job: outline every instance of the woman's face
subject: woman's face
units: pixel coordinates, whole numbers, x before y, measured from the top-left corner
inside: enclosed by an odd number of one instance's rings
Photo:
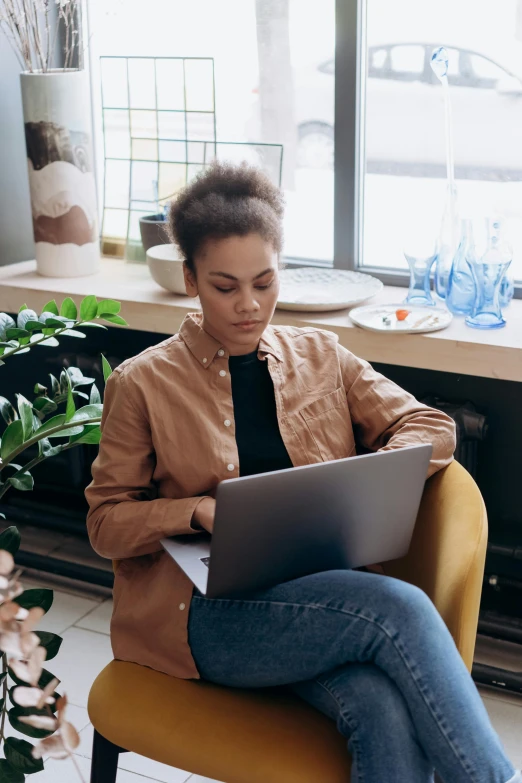
[[[279,291],[278,256],[271,244],[256,233],[206,241],[195,259],[196,277],[184,266],[186,288],[189,296],[199,296],[203,314],[203,328],[223,345],[231,355],[242,355],[256,350],[261,335],[271,319],[275,308]]]

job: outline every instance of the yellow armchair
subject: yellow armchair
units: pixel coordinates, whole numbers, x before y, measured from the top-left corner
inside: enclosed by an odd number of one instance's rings
[[[91,783],[115,783],[119,752],[131,751],[172,766],[228,783],[348,783],[351,765],[345,739],[336,731],[335,723],[285,690],[251,691],[226,688],[201,681],[179,680],[132,663],[113,661],[98,676],[91,689],[88,708],[95,730]],[[429,595],[446,623],[469,670],[472,668],[487,542],[487,518],[482,498],[473,478],[456,461],[427,481],[410,549],[406,557],[384,564],[385,573],[417,585]]]

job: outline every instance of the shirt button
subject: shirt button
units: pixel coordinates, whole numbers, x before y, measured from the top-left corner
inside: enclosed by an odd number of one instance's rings
[[[218,356],[220,356],[220,357],[224,356],[225,351],[223,349],[219,349],[218,352]]]
[[[234,465],[232,464],[228,464],[227,467],[228,471],[233,471],[234,469]]]
[[[184,610],[186,607],[185,603],[180,603],[179,608],[180,610]]]
[[[229,427],[231,425],[231,421],[227,419],[224,421],[224,425],[227,427]]]
[[[206,357],[202,359],[202,361],[205,365],[206,364],[208,360],[207,359]]]
[[[219,373],[219,374],[221,377],[225,377],[226,375],[226,371],[222,370]]]

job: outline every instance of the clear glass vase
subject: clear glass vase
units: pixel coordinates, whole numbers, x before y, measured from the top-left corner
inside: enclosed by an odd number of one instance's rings
[[[465,321],[468,326],[483,329],[494,329],[504,327],[506,322],[503,316],[500,296],[502,282],[511,263],[511,256],[510,247],[507,243],[499,241],[493,233],[488,242],[488,247],[482,256],[469,259],[476,287],[476,296],[471,314],[467,316]]]
[[[487,220],[487,228],[488,246],[492,245],[493,241],[497,247],[502,249],[508,255],[512,256],[512,248],[507,243],[505,239],[505,232],[504,219],[499,215]],[[514,277],[511,273],[511,269],[508,269],[505,274],[501,282],[500,289],[500,303],[502,308],[508,307],[514,295]]]
[[[408,304],[434,306],[437,304],[431,295],[430,278],[432,268],[437,259],[437,251],[432,252],[431,255],[418,257],[410,255],[405,251],[405,257],[408,263],[410,274],[410,283],[407,296],[404,302]]]
[[[470,263],[475,256],[475,248],[471,219],[461,219],[460,242],[454,257],[449,276],[446,294],[446,306],[455,315],[469,315],[472,311],[476,294],[476,287]]]

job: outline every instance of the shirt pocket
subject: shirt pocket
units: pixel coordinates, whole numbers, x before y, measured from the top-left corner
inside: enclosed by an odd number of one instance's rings
[[[356,451],[352,426],[344,387],[340,387],[300,409],[298,413],[309,432],[320,454],[323,461],[339,459],[355,455]]]

